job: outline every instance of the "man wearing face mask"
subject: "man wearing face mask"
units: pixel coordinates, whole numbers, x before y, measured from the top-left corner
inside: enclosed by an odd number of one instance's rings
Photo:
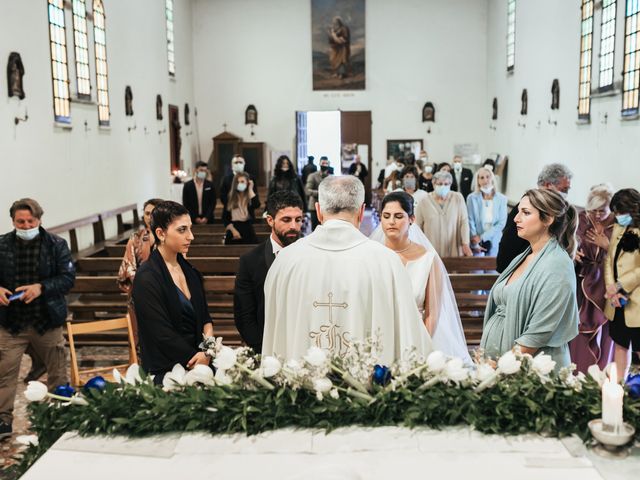
[[[269,239],[241,257],[235,283],[234,294],[234,317],[236,326],[244,342],[257,353],[261,353],[264,325],[264,284],[267,273],[271,265],[281,250],[295,242],[302,236],[303,206],[303,200],[296,193],[289,190],[281,190],[269,195],[266,202],[267,222],[271,228],[271,234]]]
[[[234,177],[238,173],[245,172],[246,163],[244,157],[235,154],[231,161],[231,171],[224,176],[221,183],[220,195],[220,199],[222,202],[225,210],[226,210],[229,196]],[[250,180],[254,181],[254,186],[256,182],[250,175]],[[255,193],[256,197],[258,197],[258,192],[256,188]],[[259,198],[258,203],[259,205]]]
[[[461,193],[466,202],[467,196],[472,192],[473,172],[467,168],[463,168],[461,156],[456,155],[453,159],[453,171],[451,172],[453,177],[452,190]]]
[[[434,164],[429,161],[425,150],[421,151],[420,160],[422,164],[421,168],[421,172],[418,179],[418,185],[419,189],[428,192],[432,192],[433,188],[432,179],[435,172]]]
[[[361,161],[360,155],[355,155],[354,162],[350,165],[349,170],[349,174],[357,177],[361,180],[363,184],[365,184],[365,180],[368,175],[368,171],[367,168]]]
[[[514,258],[524,252],[529,245],[529,242],[519,237],[514,219],[518,212],[518,205],[516,205],[508,215],[501,239],[497,256],[497,271],[501,273],[504,269],[505,270]],[[539,175],[537,184],[539,188],[551,189],[556,191],[566,198],[571,187],[572,172],[564,165],[559,163],[552,163],[544,167]]]
[[[65,296],[73,286],[75,278],[75,270],[69,249],[65,240],[46,231],[41,225],[42,208],[34,199],[24,198],[13,203],[9,211],[16,230],[0,236],[0,438],[12,435],[13,408],[21,359],[28,346],[42,359],[48,373],[48,385],[50,390],[68,381],[65,343],[62,327],[68,314]]]
[[[216,201],[215,189],[213,183],[206,179],[208,172],[208,165],[204,162],[198,161],[195,166],[195,174],[194,179],[185,183],[183,191],[182,203],[189,212],[192,222],[196,224],[213,224]]]
[[[315,205],[318,200],[318,189],[321,182],[328,176],[332,174],[329,159],[325,156],[320,157],[320,171],[310,174],[307,180],[305,190],[308,200],[308,209],[311,215],[312,229],[313,231],[319,224],[318,216],[315,209]]]

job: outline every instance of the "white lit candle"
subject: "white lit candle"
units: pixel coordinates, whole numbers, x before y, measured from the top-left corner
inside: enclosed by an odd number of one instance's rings
[[[614,362],[611,366],[609,378],[604,381],[602,389],[602,420],[605,427],[614,429],[621,426],[623,422],[623,400],[624,392],[622,387],[617,380],[617,372],[616,365]]]

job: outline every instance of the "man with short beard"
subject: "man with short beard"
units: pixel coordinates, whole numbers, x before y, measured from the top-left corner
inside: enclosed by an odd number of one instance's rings
[[[303,202],[299,195],[289,190],[283,190],[272,193],[267,199],[266,205],[267,221],[271,229],[271,234],[268,240],[258,246],[254,249],[240,257],[239,269],[236,277],[234,293],[234,317],[236,326],[244,342],[257,353],[261,353],[264,325],[264,284],[267,273],[276,256],[280,250],[293,243],[300,238],[303,219]]]

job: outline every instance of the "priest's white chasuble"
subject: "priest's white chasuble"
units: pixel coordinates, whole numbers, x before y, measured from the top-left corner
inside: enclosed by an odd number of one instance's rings
[[[341,220],[328,220],[313,233],[282,250],[270,268],[265,281],[265,319],[262,355],[278,355],[287,359],[298,359],[304,356],[310,346],[317,346],[340,356],[345,356],[354,343],[378,334],[382,349],[380,361],[389,364],[414,348],[424,356],[431,352],[431,340],[420,318],[413,295],[409,277],[398,256],[391,250],[379,243],[370,240],[351,224]]]

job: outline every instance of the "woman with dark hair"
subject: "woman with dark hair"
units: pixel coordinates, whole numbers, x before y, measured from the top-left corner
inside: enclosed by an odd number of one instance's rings
[[[247,172],[238,172],[234,177],[225,210],[223,212],[223,222],[226,228],[225,240],[225,244],[257,244],[258,242],[253,226],[253,222],[255,217],[254,210],[259,207],[259,201],[254,189],[254,185]]]
[[[428,196],[427,192],[419,188],[418,182],[419,172],[415,165],[407,165],[401,173],[400,178],[402,182],[402,189],[413,198],[415,207],[419,204],[421,200]]]
[[[143,208],[143,222],[135,233],[131,237],[127,243],[124,256],[119,271],[117,281],[119,287],[123,292],[128,294],[128,312],[130,316],[134,337],[137,343],[138,339],[137,330],[137,323],[134,309],[131,302],[131,291],[135,275],[139,267],[149,259],[154,243],[154,237],[151,231],[150,223],[151,221],[151,214],[154,208],[163,201],[162,199],[155,198],[145,201]]]
[[[434,189],[432,182],[433,175],[436,173],[436,165],[430,162],[426,161],[423,165],[422,170],[418,179],[418,185],[421,190],[428,192],[432,192]]]
[[[188,210],[177,202],[165,201],[156,206],[152,213],[151,230],[155,240],[156,247],[147,261],[140,268],[134,278],[132,296],[138,323],[142,362],[142,366],[146,372],[155,375],[154,382],[161,385],[165,374],[178,363],[189,370],[198,364],[208,365],[210,359],[198,348],[203,336],[211,336],[213,332],[201,274],[184,258],[194,237],[191,228],[191,221]]]
[[[552,356],[557,368],[569,366],[571,362],[568,344],[578,333],[579,318],[576,300],[576,279],[573,264],[576,248],[577,212],[558,192],[545,189],[533,189],[526,192],[520,201],[515,219],[518,236],[530,242],[527,250],[515,258],[497,280],[490,293],[486,310],[481,345],[487,355],[497,357],[517,346],[525,353],[533,355],[541,351]]]
[[[269,184],[267,197],[273,193],[273,192],[285,190],[294,192],[299,195],[304,203],[305,199],[304,188],[300,179],[296,173],[293,165],[288,156],[282,154],[277,160],[274,171],[274,175]]]
[[[616,222],[611,235],[611,240],[605,262],[606,305],[605,314],[611,321],[609,331],[615,345],[614,357],[617,368],[619,379],[625,378],[629,368],[631,359],[631,351],[640,352],[640,193],[635,189],[629,188],[618,191],[611,200],[610,207],[615,215]]]

